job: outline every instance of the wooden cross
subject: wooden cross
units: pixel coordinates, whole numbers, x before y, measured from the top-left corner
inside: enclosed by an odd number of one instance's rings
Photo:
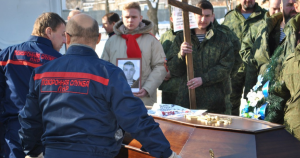
[[[168,0],[169,5],[171,5],[182,9],[183,22],[184,26],[184,42],[188,42],[191,46],[192,45],[191,40],[191,35],[189,19],[189,11],[197,14],[202,15],[202,9],[198,8],[199,7],[192,6],[187,3],[187,0],[182,0],[182,2],[181,2],[174,0]],[[187,79],[189,82],[189,80],[194,78],[193,59],[192,54],[187,54],[185,59],[186,59],[187,75]],[[190,109],[195,109],[197,108],[196,104],[196,100],[195,89],[190,89],[189,92]]]

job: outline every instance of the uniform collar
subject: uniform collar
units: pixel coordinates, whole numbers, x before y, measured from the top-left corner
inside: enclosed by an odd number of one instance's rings
[[[215,27],[213,23],[212,22],[208,25],[207,30],[205,36],[206,39],[210,39],[214,34],[214,29]],[[191,29],[191,34],[196,35],[195,30],[196,29]]]
[[[268,17],[264,16],[266,17],[265,21],[267,25],[269,32],[270,33],[276,26],[280,26],[281,21],[282,23],[283,18],[283,14],[280,12],[273,15]]]
[[[53,48],[52,42],[48,39],[43,37],[35,36],[31,35],[29,39],[27,40],[30,41],[31,41],[45,44],[46,45]]]
[[[85,45],[77,44],[72,44],[68,49],[66,53],[66,55],[75,55],[90,56],[95,56],[99,57],[98,56],[94,50],[90,47]]]
[[[110,37],[114,35],[116,33],[112,32],[110,33],[108,33],[109,38]]]
[[[289,32],[288,28],[290,27],[293,29],[294,33],[297,33],[299,31],[300,19],[300,15],[298,12],[298,14],[289,20],[286,25],[284,29],[284,31],[287,35],[288,30]]]

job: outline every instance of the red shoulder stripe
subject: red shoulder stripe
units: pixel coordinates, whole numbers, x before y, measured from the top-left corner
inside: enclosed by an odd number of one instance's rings
[[[0,66],[6,66],[7,64],[20,65],[28,66],[36,68],[37,67],[42,66],[42,64],[37,64],[33,63],[23,60],[13,61],[15,60],[9,60],[5,61],[0,61]]]

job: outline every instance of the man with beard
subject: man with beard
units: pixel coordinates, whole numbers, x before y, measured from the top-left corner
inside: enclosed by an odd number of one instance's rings
[[[283,91],[291,96],[285,105],[284,125],[286,126],[286,130],[299,140],[300,140],[300,119],[299,121],[300,113],[300,98],[299,100],[300,85],[298,81],[300,76],[300,69],[299,65],[300,61],[300,49],[299,34],[298,32],[297,40],[297,45],[293,53],[292,53],[288,56],[283,64],[282,77],[282,81],[286,84],[283,84]],[[300,4],[299,0],[295,3],[294,2],[295,9],[298,13],[300,10]],[[296,16],[298,22],[293,24],[298,24],[298,30],[299,32],[299,20],[300,20],[299,16],[300,15]]]
[[[189,108],[189,96],[188,89],[195,89],[197,106],[197,109],[207,109],[208,112],[223,114],[226,110],[225,101],[225,88],[227,88],[228,81],[230,78],[230,73],[234,64],[234,53],[233,44],[222,27],[215,27],[211,22],[214,18],[213,5],[208,1],[202,0],[195,6],[202,9],[202,15],[195,14],[196,20],[198,27],[192,30],[191,31],[191,39],[192,45],[184,41],[183,36],[183,31],[177,34],[171,47],[172,51],[170,55],[167,56],[168,62],[168,67],[172,74],[181,78],[181,80],[176,100],[176,104]],[[185,55],[192,52],[193,59],[194,75],[195,77],[187,81],[187,72],[185,60]]]
[[[255,0],[240,0],[241,4],[237,6],[234,10],[229,11],[225,16],[225,18],[223,24],[224,25],[228,26],[237,36],[240,40],[241,42],[243,38],[244,38],[248,31],[250,27],[251,26],[255,23],[263,19],[266,12],[266,10],[262,9],[256,2],[255,4]],[[239,69],[237,75],[233,78],[231,80],[232,88],[232,92],[230,98],[233,107],[232,108],[232,115],[239,115],[239,109],[244,86],[245,86],[245,75],[246,77],[245,70],[246,65],[244,62],[241,67]]]
[[[296,126],[295,125],[289,126],[290,121],[295,121],[297,123],[296,119],[298,119],[297,115],[297,108],[294,103],[298,103],[297,102],[295,97],[294,88],[291,93],[287,93],[284,89],[285,85],[293,86],[297,86],[296,80],[290,80],[295,77],[293,77],[283,81],[279,79],[282,78],[282,71],[283,67],[282,64],[286,59],[288,60],[296,50],[296,47],[299,43],[299,38],[300,14],[296,15],[289,20],[285,26],[283,31],[286,36],[281,43],[275,50],[271,58],[270,58],[267,66],[265,66],[268,71],[264,71],[264,75],[270,82],[269,87],[271,87],[268,92],[270,96],[266,98],[266,101],[270,103],[268,106],[267,111],[266,119],[273,122],[277,121],[281,123],[284,121],[284,124],[286,124],[288,129],[292,132]],[[293,72],[292,66],[296,68],[293,70],[297,70],[298,65],[296,59],[294,65],[290,66],[286,72],[291,73],[295,73],[295,76],[297,71]],[[294,3],[295,9],[298,13],[300,11],[298,7],[299,6],[299,2]],[[288,103],[287,101],[290,97],[291,94],[294,99]],[[290,107],[284,107],[289,105],[294,105]],[[288,75],[293,76],[293,74],[285,74]]]
[[[266,15],[266,19],[259,22],[251,27],[250,30],[244,39],[242,43],[242,48],[240,52],[243,59],[247,64],[247,68],[246,77],[247,75],[245,86],[245,96],[249,92],[252,87],[256,84],[258,74],[261,74],[265,72],[265,67],[267,66],[270,59],[278,45],[281,43],[285,35],[282,30],[286,23],[290,18],[296,14],[295,10],[293,6],[293,0],[283,0],[280,5],[280,11],[283,13],[279,13],[272,15],[270,11],[270,16]],[[273,117],[269,116],[271,117],[266,117],[266,121],[277,123],[283,123],[282,116],[277,117]],[[270,6],[271,4],[275,1],[270,1]]]
[[[295,10],[294,3],[297,1],[293,0],[282,0],[280,7],[282,13],[278,13],[262,22],[262,25],[261,25],[257,35],[256,34],[252,35],[257,38],[255,41],[255,48],[254,46],[252,50],[253,50],[252,55],[255,58],[254,61],[259,70],[259,74],[263,74],[266,70],[266,66],[268,65],[269,61],[278,45],[280,44],[286,35],[284,32],[284,28],[286,24],[291,18],[297,14]],[[282,15],[283,12],[283,17]]]
[[[269,11],[265,13],[265,20],[262,20],[258,22],[251,26],[248,32],[244,38],[243,37],[242,46],[240,52],[240,54],[247,66],[246,71],[245,85],[244,96],[247,96],[248,93],[256,83],[257,79],[258,73],[257,67],[255,61],[253,60],[254,56],[255,55],[250,53],[255,53],[255,50],[259,49],[261,46],[260,40],[257,40],[256,44],[254,47],[253,44],[257,37],[258,38],[262,37],[261,35],[256,33],[262,28],[266,28],[262,30],[269,28],[273,31],[270,38],[271,38],[269,42],[274,44],[271,45],[275,47],[272,48],[273,52],[274,50],[278,45],[279,43],[279,38],[280,32],[279,28],[280,24],[280,21],[282,21],[282,13],[277,13],[279,12],[280,12],[281,0],[270,0],[269,3]],[[263,37],[267,36],[270,34],[263,34],[264,36]]]

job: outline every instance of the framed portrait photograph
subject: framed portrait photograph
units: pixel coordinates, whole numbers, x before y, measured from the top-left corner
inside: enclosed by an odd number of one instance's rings
[[[122,69],[126,77],[127,81],[131,88],[131,90],[134,94],[134,92],[139,92],[139,91],[141,87],[141,79],[142,67],[141,58],[117,58],[117,62],[116,62],[118,67]]]

